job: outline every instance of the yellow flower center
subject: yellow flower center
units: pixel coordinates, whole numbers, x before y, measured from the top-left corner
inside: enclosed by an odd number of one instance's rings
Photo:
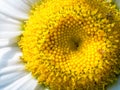
[[[50,89],[55,90],[101,90],[106,89],[107,86],[115,81],[117,77],[120,72],[120,20],[120,14],[114,5],[109,2],[105,2],[104,0],[44,0],[44,1],[36,3],[31,11],[30,16],[28,20],[24,26],[24,31],[19,42],[19,46],[21,49],[23,54],[22,59],[25,64],[27,70],[31,72],[33,76],[37,79],[39,83],[49,87]]]

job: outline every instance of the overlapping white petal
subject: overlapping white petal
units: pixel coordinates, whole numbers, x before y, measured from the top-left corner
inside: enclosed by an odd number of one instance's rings
[[[27,12],[29,11],[26,9],[29,9],[29,6],[26,4],[24,4],[23,0],[16,0],[18,1],[14,0],[15,1],[11,0],[1,0],[0,5],[0,13],[4,15],[8,18],[10,18],[18,20],[24,20],[28,18]]]
[[[18,40],[18,36],[21,35],[22,32],[21,27],[21,23],[28,18],[28,13],[31,7],[31,5],[37,0],[1,0],[0,3],[0,90],[35,90],[35,89],[38,85],[36,80],[34,79],[30,73],[26,72],[24,66],[20,60],[21,52],[18,47],[17,44]],[[41,88],[40,86],[39,90]]]
[[[21,62],[20,58],[21,54],[21,52],[18,47],[4,47],[6,48],[1,48],[0,51],[0,69],[4,68],[5,67],[12,66],[13,64],[17,64],[16,65],[20,63]]]
[[[7,47],[0,49],[0,90],[33,90],[35,89],[37,85],[37,81],[33,78],[32,78],[31,74],[25,71],[25,68],[20,59],[21,53],[21,52],[18,47]]]
[[[0,48],[11,46],[16,46],[16,41],[17,43],[18,39],[16,36],[15,38],[5,39],[0,39]]]
[[[21,75],[21,78],[16,80],[12,83],[1,90],[34,90],[37,84],[35,83],[37,83],[31,76],[31,74],[27,74],[22,76],[22,74],[21,74],[20,73],[19,78],[20,76]],[[16,76],[15,75],[15,77],[16,77]],[[14,78],[14,77],[13,76],[13,78]]]
[[[27,13],[28,12],[30,8],[30,6],[26,4],[24,6],[23,1],[24,0],[16,0],[18,1],[14,0],[15,1],[11,0],[1,0],[0,3],[0,47],[7,46],[9,46],[17,42],[17,38],[21,33],[20,28],[21,20],[23,20],[27,19],[28,15],[27,17]],[[20,10],[20,7],[25,8],[22,10],[21,8]],[[26,10],[27,11],[26,13],[24,10]],[[18,7],[18,8],[15,7],[19,6]],[[23,7],[22,5],[23,3]]]
[[[18,36],[21,35],[22,31],[21,30],[21,24],[24,20],[28,19],[28,14],[31,8],[32,4],[36,2],[38,0],[1,0],[0,3],[0,48],[3,47],[7,46],[11,46],[15,44],[15,42],[16,44],[18,40]]]
[[[22,65],[13,65],[15,66],[11,66],[1,69],[0,74],[0,90],[5,88],[6,87],[7,87],[14,82],[18,80],[27,74],[24,72],[23,73],[24,70]]]

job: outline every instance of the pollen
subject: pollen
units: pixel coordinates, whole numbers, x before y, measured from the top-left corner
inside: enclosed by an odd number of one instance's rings
[[[120,74],[120,13],[112,2],[106,2],[106,0],[44,0],[40,2],[38,1],[33,7],[29,15],[29,19],[24,23],[24,28],[23,33],[19,42],[18,43],[19,47],[21,48],[22,54],[21,60],[23,61],[27,71],[31,72],[34,78],[36,78],[39,84],[49,87],[50,90],[106,90],[108,86],[114,83]]]

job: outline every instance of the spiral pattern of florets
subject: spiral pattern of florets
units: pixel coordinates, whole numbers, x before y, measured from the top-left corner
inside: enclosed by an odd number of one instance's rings
[[[103,0],[45,0],[41,2],[34,5],[29,18],[24,27],[24,31],[20,41],[19,40],[19,45],[21,49],[23,54],[22,59],[24,62],[27,70],[31,72],[33,76],[37,79],[39,83],[49,87],[52,90],[101,90],[106,89],[108,85],[112,84],[117,78],[120,73],[120,13],[115,6],[110,3]]]

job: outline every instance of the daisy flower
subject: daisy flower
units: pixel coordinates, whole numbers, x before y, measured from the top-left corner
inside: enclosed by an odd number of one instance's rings
[[[120,14],[119,10],[120,6],[120,0],[58,0],[1,0],[0,3],[0,90],[120,90],[120,82],[119,78],[120,74]]]

